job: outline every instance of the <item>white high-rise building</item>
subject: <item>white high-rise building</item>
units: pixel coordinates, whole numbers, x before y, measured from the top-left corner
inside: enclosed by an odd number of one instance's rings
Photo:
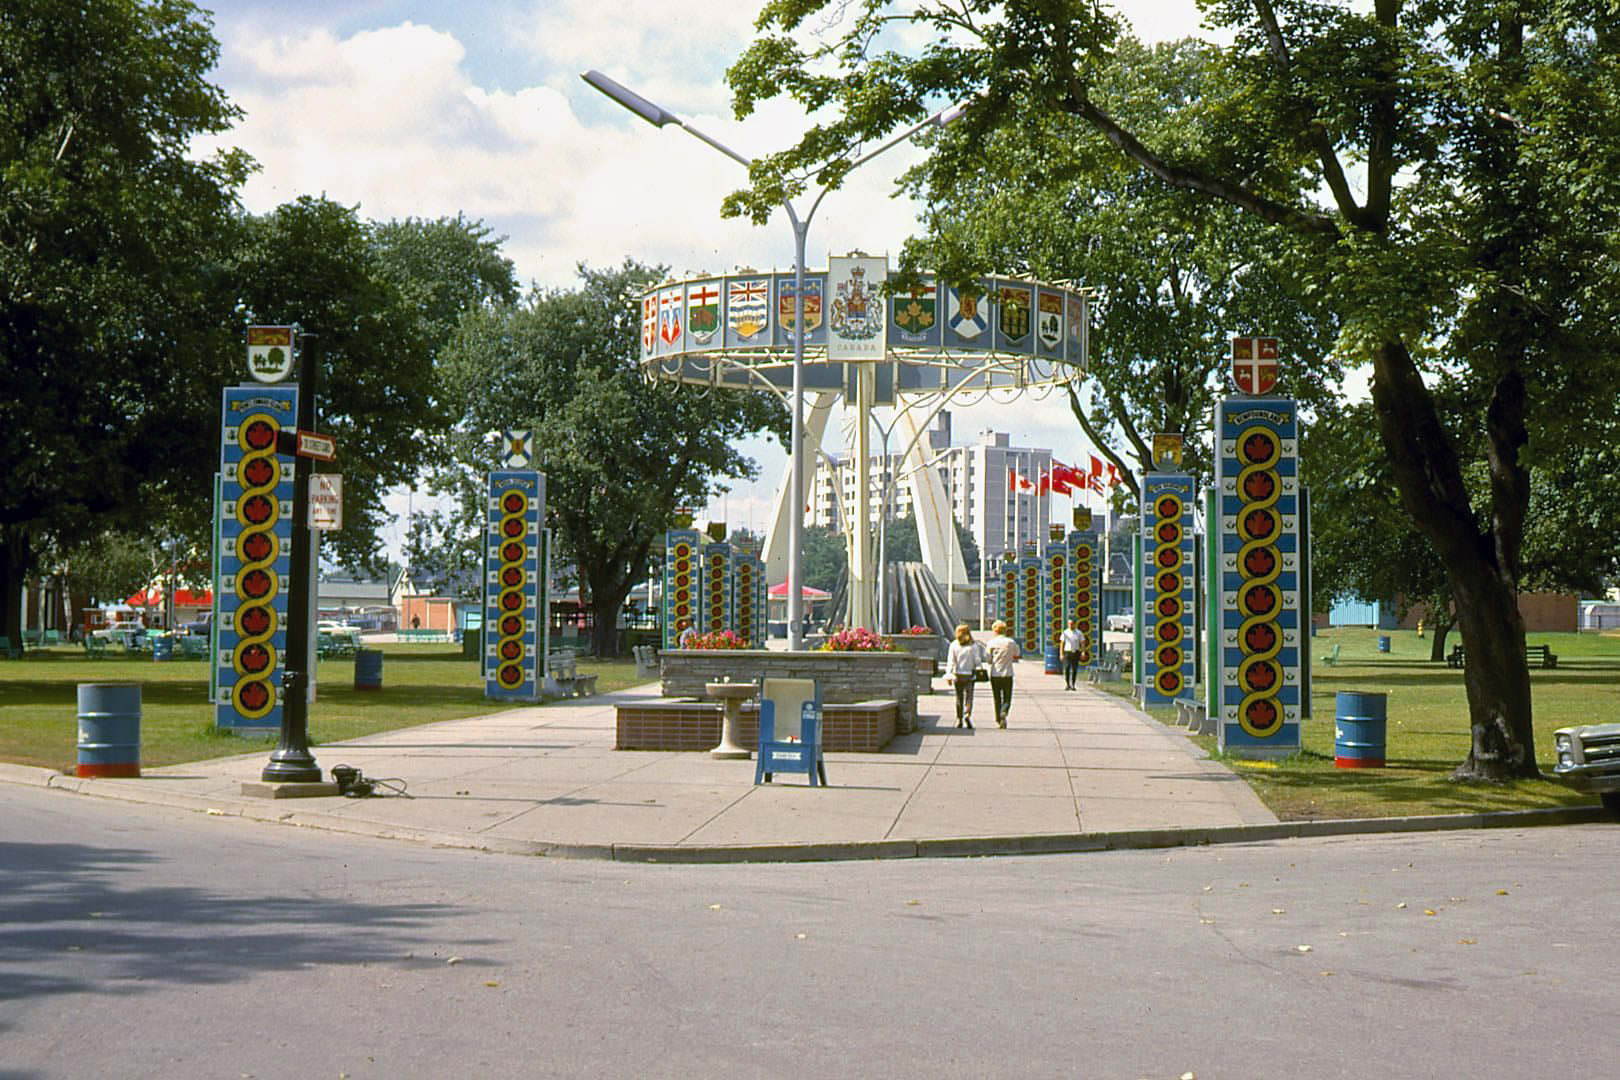
[[[1037,480],[1051,469],[1051,449],[1011,446],[1009,433],[985,430],[975,444],[951,446],[950,413],[942,412],[925,435],[927,467],[936,470],[956,519],[972,534],[983,558],[995,558],[1008,551],[1021,551],[1025,541],[1044,541],[1052,513],[1052,496],[1035,492]],[[854,504],[856,469],[848,456],[830,455],[818,462],[811,493],[812,524],[843,532]],[[874,526],[881,516],[883,487],[892,470],[901,470],[896,477],[890,511],[891,519],[912,514],[913,493],[899,452],[872,456],[870,478],[870,519]],[[1029,482],[1027,490],[1012,480],[1013,473]]]

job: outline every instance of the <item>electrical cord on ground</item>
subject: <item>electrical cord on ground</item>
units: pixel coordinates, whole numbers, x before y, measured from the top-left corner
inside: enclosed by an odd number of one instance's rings
[[[406,782],[400,778],[374,778],[365,776],[359,769],[343,764],[331,767],[332,778],[338,784],[340,796],[354,798],[377,797],[385,795],[407,798],[414,798],[406,792]]]

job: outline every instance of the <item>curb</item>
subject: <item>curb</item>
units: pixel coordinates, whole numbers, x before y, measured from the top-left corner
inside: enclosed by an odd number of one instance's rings
[[[525,856],[676,865],[852,861],[929,858],[968,858],[1068,854],[1270,842],[1308,838],[1613,823],[1616,819],[1601,805],[1411,817],[1318,820],[1205,827],[1149,829],[1093,833],[1016,835],[904,840],[848,841],[725,846],[553,843],[399,827],[293,808],[291,803],[266,800],[264,807],[151,789],[132,799],[127,789],[106,790],[97,783],[43,768],[0,763],[0,783],[52,788],[71,793],[227,817],[448,848]]]

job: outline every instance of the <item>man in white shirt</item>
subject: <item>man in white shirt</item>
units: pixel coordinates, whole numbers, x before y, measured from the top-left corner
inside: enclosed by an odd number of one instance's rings
[[[1061,635],[1060,642],[1066,686],[1066,690],[1075,691],[1082,648],[1085,640],[1083,634],[1077,629],[1075,620],[1069,620],[1066,628]]]

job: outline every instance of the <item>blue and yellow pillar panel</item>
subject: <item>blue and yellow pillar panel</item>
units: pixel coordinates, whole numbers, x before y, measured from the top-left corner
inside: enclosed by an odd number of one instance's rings
[[[1008,636],[1018,638],[1016,631],[1019,589],[1019,575],[1016,557],[1004,557],[1000,574],[1002,619],[1008,627]]]
[[[764,648],[766,616],[763,563],[757,557],[745,552],[738,551],[733,554],[733,583],[732,590],[735,619],[734,631],[750,648]]]
[[[223,396],[218,578],[219,616],[215,718],[216,727],[235,731],[281,727],[281,676],[284,669],[294,494],[292,458],[278,455],[276,449],[281,430],[296,428],[297,387],[253,386],[226,387]]]
[[[1277,398],[1231,398],[1216,404],[1215,431],[1219,442],[1215,483],[1219,496],[1219,565],[1210,570],[1219,589],[1220,705],[1218,744],[1238,754],[1259,757],[1284,756],[1300,749],[1302,649],[1308,647],[1303,596],[1301,513],[1297,450],[1297,410],[1294,401]]]
[[[695,628],[699,623],[697,616],[700,534],[696,529],[683,528],[666,530],[663,592],[662,649],[673,649],[677,647],[682,621],[690,621]]]
[[[488,474],[486,574],[485,578],[484,657],[485,697],[490,699],[532,701],[540,699],[540,661],[543,619],[547,617],[542,583],[545,476],[535,470],[497,470]]]
[[[1072,531],[1068,535],[1070,598],[1067,618],[1072,618],[1083,637],[1080,664],[1088,666],[1095,663],[1101,652],[1102,632],[1102,556],[1097,533],[1088,531]]]
[[[1062,672],[1060,637],[1066,626],[1069,584],[1069,553],[1066,541],[1048,542],[1043,554],[1041,633],[1044,674],[1058,674]]]
[[[1166,705],[1189,692],[1196,680],[1194,640],[1195,627],[1194,532],[1194,483],[1188,475],[1172,473],[1148,473],[1143,480],[1143,522],[1140,553],[1140,632],[1142,640],[1142,680],[1144,705]]]
[[[733,555],[730,543],[716,542],[703,545],[701,551],[701,585],[697,628],[701,634],[733,629]]]
[[[1044,645],[1042,639],[1042,581],[1045,561],[1035,553],[1031,544],[1028,552],[1018,561],[1018,615],[1015,638],[1023,655],[1032,657],[1041,656]]]

